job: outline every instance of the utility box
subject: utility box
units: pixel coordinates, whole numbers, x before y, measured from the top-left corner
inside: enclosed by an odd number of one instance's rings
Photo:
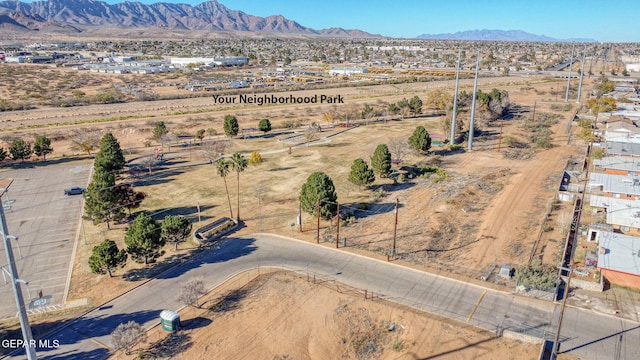
[[[163,310],[160,314],[161,325],[163,330],[173,333],[177,332],[180,327],[180,316],[177,312],[169,310]]]

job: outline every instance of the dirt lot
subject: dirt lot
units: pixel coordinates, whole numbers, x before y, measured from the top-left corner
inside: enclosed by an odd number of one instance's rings
[[[552,93],[558,84],[547,79],[510,78],[482,79],[480,87],[487,92],[493,87],[508,91],[512,102],[540,113],[559,112],[560,120],[553,128],[553,148],[529,152],[529,159],[514,158],[500,141],[506,136],[526,138],[521,121],[517,119],[479,125],[485,132],[475,140],[473,152],[437,150],[434,156],[408,155],[401,166],[438,166],[447,172],[444,181],[422,176],[410,177],[396,185],[389,179],[378,179],[371,189],[356,188],[347,181],[350,164],[358,157],[368,160],[376,145],[397,138],[407,138],[417,125],[423,125],[433,134],[441,133],[441,117],[429,116],[365,123],[330,138],[330,142],[294,148],[291,152],[278,139],[291,135],[288,130],[268,138],[233,139],[226,153],[263,151],[264,164],[250,167],[240,175],[240,213],[245,223],[244,234],[258,231],[284,234],[315,242],[315,219],[303,213],[303,233],[295,226],[299,188],[312,171],[324,171],[333,179],[343,210],[351,212],[354,220],[340,228],[344,249],[383,259],[390,251],[394,225],[394,204],[398,198],[397,255],[392,260],[430,271],[439,272],[477,282],[490,264],[524,264],[533,256],[553,262],[561,250],[562,228],[545,231],[538,244],[537,240],[568,156],[579,153],[574,144],[567,145],[566,125],[576,106],[558,112]],[[264,280],[250,288],[266,292],[244,298],[237,308],[243,311],[215,315],[214,326],[193,330],[190,351],[210,351],[212,345],[229,350],[227,358],[233,358],[233,351],[271,349],[268,359],[353,357],[350,334],[313,336],[315,327],[330,322],[337,334],[351,318],[380,325],[382,320],[406,325],[405,333],[385,333],[385,348],[401,341],[407,357],[447,356],[469,351],[469,357],[496,358],[498,353],[538,354],[532,350],[514,350],[520,346],[477,331],[374,301],[355,300],[320,287],[281,278]],[[96,129],[113,132],[129,159],[152,154],[157,146],[142,146],[150,136],[153,121],[164,120],[172,133],[194,133],[198,129],[212,127],[222,134],[222,117],[230,112],[238,117],[241,129],[256,127],[258,119],[269,118],[276,129],[289,121],[321,123],[324,129],[317,139],[340,131],[321,119],[331,106],[232,107],[212,105],[209,98],[97,106],[59,111],[50,109],[0,115],[4,130],[2,139],[44,133],[55,136],[53,157],[82,155],[71,143],[80,133]],[[223,183],[198,146],[165,147],[167,164],[129,177],[147,196],[141,207],[159,219],[168,214],[182,214],[197,222],[196,204],[200,203],[202,222],[229,214]],[[98,305],[191,252],[197,244],[183,243],[178,251],[169,248],[159,263],[147,267],[131,263],[112,278],[90,274],[87,262],[92,246],[109,237],[123,246],[124,223],[110,229],[84,221],[85,240],[78,245],[69,300],[88,298],[89,305]],[[453,81],[319,90],[323,93],[343,95],[348,103],[337,109],[344,112],[367,103],[384,108],[385,104],[440,88],[453,89]],[[237,339],[222,337],[214,343],[198,340],[201,331],[218,331],[219,316],[245,319],[227,327],[227,331],[261,331],[262,345],[242,343],[252,335]],[[323,220],[321,227],[321,242],[330,247],[335,240],[336,225]],[[269,328],[296,329],[275,341]],[[236,182],[234,173],[227,179],[234,209]],[[112,119],[116,110],[124,119],[95,123],[94,119]],[[427,337],[447,346],[435,349],[427,344]],[[384,350],[385,358],[396,358],[394,351]],[[312,311],[318,304],[328,305],[321,312]],[[471,80],[464,80],[462,89],[470,90]]]
[[[201,358],[232,359],[244,358],[259,359],[452,359],[537,359],[541,346],[503,338],[496,338],[494,333],[482,330],[378,299],[364,299],[364,294],[337,283],[316,283],[291,273],[277,272],[269,275],[261,275],[245,285],[248,279],[252,279],[258,274],[242,274],[204,298],[201,302],[202,309],[186,308],[181,311],[181,321],[185,328],[176,335],[170,335],[157,327],[148,333],[147,342],[135,348],[131,356],[126,356],[121,352],[113,355],[111,359],[130,359],[135,357],[185,359]]]

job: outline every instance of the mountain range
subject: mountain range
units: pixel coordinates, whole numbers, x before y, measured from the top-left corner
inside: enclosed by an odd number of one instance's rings
[[[90,33],[99,33],[113,35],[122,34],[129,37],[149,34],[170,36],[178,32],[197,32],[235,34],[268,34],[277,36],[344,37],[356,38],[381,37],[361,30],[334,28],[316,30],[302,25],[281,15],[275,15],[264,17],[254,16],[238,10],[232,10],[215,0],[206,1],[194,6],[186,4],[160,2],[149,4],[128,1],[112,4],[96,0],[55,0],[37,1],[26,3],[20,0],[0,1],[0,33],[18,32],[22,33],[39,32],[43,34],[54,33],[69,34]],[[580,41],[591,42],[596,41],[591,39],[556,39],[542,35],[537,35],[518,30],[472,30],[448,34],[424,34],[416,37],[420,39],[516,41]]]
[[[262,33],[341,37],[381,37],[358,30],[349,30],[338,28],[315,30],[301,25],[280,15],[262,17],[250,15],[240,11],[230,9],[214,0],[204,2],[194,6],[183,4],[158,2],[149,5],[138,2],[127,1],[113,4],[92,0],[48,0],[28,3],[17,1],[0,1],[0,30],[27,31],[63,31],[82,32],[88,29],[100,27],[131,29],[151,29],[258,32]]]
[[[422,39],[456,40],[482,40],[501,41],[544,42],[574,41],[577,42],[594,42],[597,40],[591,39],[581,39],[576,38],[572,39],[558,39],[542,35],[538,35],[519,30],[493,30],[484,29],[480,30],[471,30],[452,33],[428,34],[423,34],[416,37]]]

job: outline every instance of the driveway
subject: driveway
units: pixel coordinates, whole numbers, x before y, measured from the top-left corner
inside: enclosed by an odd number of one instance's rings
[[[380,297],[492,330],[501,325],[506,328],[527,330],[531,333],[538,332],[550,339],[554,339],[560,305],[516,296],[384,262],[295,240],[267,234],[255,234],[247,237],[229,238],[103,306],[67,323],[64,327],[43,339],[35,335],[36,340],[49,340],[51,344],[59,342],[60,346],[38,349],[38,357],[45,359],[101,359],[108,356],[112,345],[110,334],[119,323],[134,320],[148,328],[158,323],[160,312],[165,309],[176,310],[183,306],[176,299],[182,284],[194,277],[202,277],[207,288],[214,288],[235,275],[248,269],[264,267],[278,267],[337,281],[371,292]],[[561,350],[584,359],[611,359],[612,354],[620,354],[622,359],[640,358],[640,327],[636,323],[568,307],[563,321]]]

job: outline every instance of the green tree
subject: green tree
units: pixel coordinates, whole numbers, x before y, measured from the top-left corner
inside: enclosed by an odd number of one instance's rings
[[[403,99],[397,102],[397,107],[400,109],[406,108],[410,108],[410,104],[408,100],[405,98],[403,98]]]
[[[367,164],[363,159],[359,158],[353,162],[349,176],[348,180],[352,183],[359,186],[365,185],[369,185],[375,181],[375,176],[373,170],[370,169]]]
[[[5,160],[8,156],[8,154],[4,147],[0,147],[0,161],[1,161]]]
[[[195,137],[199,140],[202,145],[202,141],[204,138],[206,130],[204,129],[199,129],[196,133]]]
[[[99,169],[95,169],[92,180],[84,193],[85,203],[85,218],[91,220],[95,224],[102,222],[106,223],[108,229],[110,229],[110,222],[120,220],[125,217],[123,207],[118,204],[120,199],[116,193],[115,178],[115,174]]]
[[[373,170],[378,176],[383,177],[387,177],[390,175],[392,162],[391,161],[391,155],[386,144],[379,144],[376,148],[371,159],[371,166]]]
[[[517,268],[515,273],[515,277],[519,285],[526,286],[541,290],[549,290],[560,284],[560,280],[557,268],[550,264],[542,264],[538,261],[534,261],[531,265],[522,265]]]
[[[237,221],[240,221],[240,207],[239,196],[240,192],[239,187],[240,187],[239,178],[240,173],[246,169],[248,165],[248,161],[238,152],[231,155],[230,161],[230,165],[232,169],[236,172],[237,178],[237,210],[236,217]]]
[[[421,99],[417,96],[415,96],[409,100],[409,109],[410,107],[412,113],[417,115],[422,113],[422,107],[423,103]]]
[[[147,264],[157,258],[161,255],[160,249],[165,245],[165,240],[162,238],[160,229],[157,223],[147,214],[141,213],[136,218],[126,232],[124,240],[127,247],[127,251],[136,262],[143,262]]]
[[[400,112],[400,108],[394,103],[392,103],[388,105],[387,110],[390,114],[395,115],[396,115]]]
[[[300,192],[299,199],[301,206],[304,211],[313,215],[317,215],[317,211],[318,199],[320,204],[320,215],[326,218],[330,218],[336,215],[337,209],[337,197],[334,184],[330,177],[324,173],[320,172],[313,172],[307,179]]]
[[[32,152],[31,144],[26,142],[22,139],[18,139],[13,141],[9,149],[12,159],[16,160],[20,159],[23,161],[31,156]]]
[[[112,278],[112,270],[118,267],[124,267],[127,259],[127,254],[124,249],[120,250],[115,242],[106,238],[103,242],[98,245],[93,247],[92,253],[88,261],[90,267],[92,272],[98,274],[107,274]]]
[[[152,135],[152,139],[158,142],[167,134],[168,134],[168,130],[164,121],[158,121],[154,123],[154,127]]]
[[[222,158],[219,158],[215,163],[216,170],[217,174],[223,178],[225,189],[227,196],[230,213],[230,218],[233,218],[232,205],[231,206],[230,196],[228,188],[226,181],[226,177],[228,176],[230,169],[230,164]]]
[[[53,152],[53,148],[51,146],[51,141],[45,136],[37,136],[34,143],[33,150],[36,156],[42,156],[44,161],[46,161],[46,155],[52,152]]]
[[[265,118],[260,120],[258,125],[258,129],[266,134],[268,132],[272,130],[272,128],[271,124],[269,120]]]
[[[95,171],[103,171],[109,173],[118,173],[123,169],[126,163],[124,156],[119,143],[112,133],[106,133],[102,138],[100,144],[100,149],[96,155],[94,163],[94,167]]]
[[[224,129],[225,135],[229,137],[233,137],[237,135],[239,131],[239,125],[236,117],[232,115],[226,115],[224,119],[223,127]]]
[[[178,243],[185,241],[190,234],[192,227],[192,223],[186,218],[182,216],[177,216],[171,215],[165,217],[161,227],[161,235],[164,241],[174,244],[176,251],[178,248]]]
[[[430,135],[426,129],[422,126],[417,126],[412,135],[408,139],[409,144],[417,151],[421,153],[427,153],[431,146],[431,140]]]
[[[615,83],[607,78],[603,77],[594,82],[594,87],[597,91],[597,97],[599,97],[603,95],[604,94],[610,93],[614,90],[615,86]]]

